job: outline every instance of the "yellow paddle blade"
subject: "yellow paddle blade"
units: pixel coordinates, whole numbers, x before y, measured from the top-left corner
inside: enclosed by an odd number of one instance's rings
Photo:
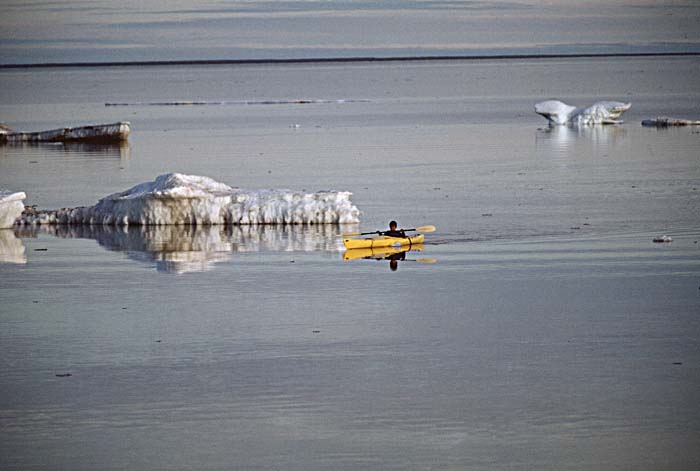
[[[413,230],[421,232],[434,232],[436,231],[436,227],[433,225],[427,225],[425,226],[421,226],[414,229]]]

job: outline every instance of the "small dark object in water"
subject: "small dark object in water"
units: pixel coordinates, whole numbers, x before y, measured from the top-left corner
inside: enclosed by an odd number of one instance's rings
[[[45,248],[38,248],[34,249],[34,251],[46,251],[49,249]]]
[[[490,217],[494,215],[491,213],[484,213],[480,216],[485,217]]]
[[[315,333],[320,333],[320,330],[312,330],[312,333],[317,334]]]
[[[682,362],[674,362],[673,365],[682,365]]]
[[[70,377],[73,375],[70,373],[64,373],[62,374],[57,374],[54,376],[59,377]]]
[[[673,241],[673,240],[670,236],[666,235],[662,235],[662,236],[655,237],[653,240],[654,243],[669,243]]]
[[[642,126],[649,127],[666,127],[681,126],[700,125],[700,121],[696,121],[681,119],[677,119],[666,117],[658,117],[655,119],[648,119],[642,121]]]

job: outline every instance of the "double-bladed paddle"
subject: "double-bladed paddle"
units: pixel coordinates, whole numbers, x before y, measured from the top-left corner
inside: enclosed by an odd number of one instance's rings
[[[408,229],[401,229],[405,232],[410,232],[414,231],[423,232],[436,232],[436,227],[432,225],[425,225],[427,226],[422,226],[414,228]],[[342,234],[342,237],[351,237],[358,236],[375,234],[380,235],[387,231],[374,231],[370,232],[356,232],[346,233]]]

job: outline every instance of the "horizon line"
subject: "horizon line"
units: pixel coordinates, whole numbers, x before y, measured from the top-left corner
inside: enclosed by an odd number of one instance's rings
[[[41,68],[102,67],[164,66],[183,65],[254,65],[277,64],[324,63],[393,62],[428,61],[461,61],[531,59],[599,58],[624,57],[679,57],[700,56],[700,52],[640,52],[638,53],[581,53],[559,54],[512,54],[478,55],[392,56],[379,57],[371,56],[303,58],[260,59],[215,59],[193,60],[162,60],[128,61],[74,62],[57,62],[10,64],[0,64],[0,69]]]

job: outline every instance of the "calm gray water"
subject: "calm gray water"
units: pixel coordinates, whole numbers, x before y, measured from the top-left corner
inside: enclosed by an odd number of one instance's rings
[[[1,231],[0,248],[0,466],[4,469],[645,469],[697,469],[700,464],[700,316],[700,135],[697,128],[647,129],[639,121],[659,115],[696,119],[700,114],[700,62],[695,58],[653,58],[372,64],[16,70],[0,70],[0,117],[15,129],[29,130],[130,119],[134,131],[126,146],[8,146],[0,148],[0,187],[27,192],[27,203],[44,208],[93,204],[98,198],[172,171],[205,175],[241,188],[348,189],[363,214],[360,229],[375,230],[395,218],[404,226],[436,224],[422,252],[409,252],[394,273],[385,260],[343,260],[339,236],[346,228],[261,228],[139,229],[65,228]],[[604,98],[631,101],[632,107],[621,126],[551,129],[533,111],[534,103],[552,97],[583,106]],[[357,100],[349,103],[252,105],[150,106],[141,103],[184,100],[221,101],[297,99]],[[651,239],[664,233],[674,237],[671,244],[654,244]]]
[[[700,52],[700,5],[694,0],[643,1],[637,0],[602,1],[598,0],[512,0],[345,0],[323,1],[291,0],[209,0],[202,2],[151,0],[123,0],[117,3],[66,0],[32,1],[4,0],[0,20],[0,64],[165,60],[271,59],[335,57],[395,57],[516,54],[535,54]]]

